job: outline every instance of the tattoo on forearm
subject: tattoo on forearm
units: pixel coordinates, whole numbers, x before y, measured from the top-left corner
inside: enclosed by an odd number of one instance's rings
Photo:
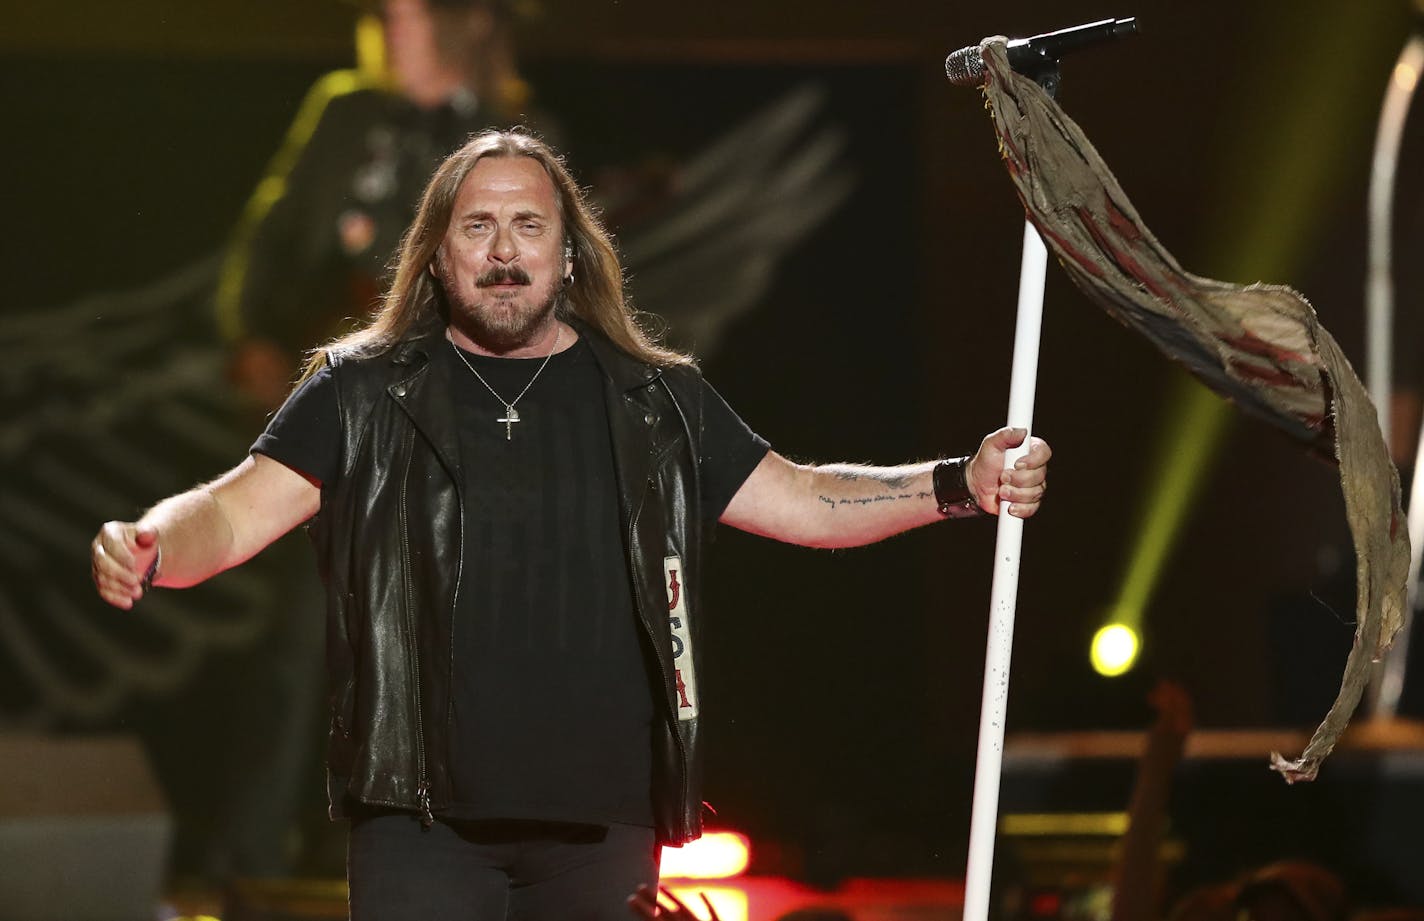
[[[933,493],[928,491],[918,491],[914,493],[898,493],[894,494],[852,498],[842,497],[838,498],[819,494],[818,500],[834,508],[841,506],[866,506],[877,503],[883,502],[909,500],[925,500],[933,497]]]

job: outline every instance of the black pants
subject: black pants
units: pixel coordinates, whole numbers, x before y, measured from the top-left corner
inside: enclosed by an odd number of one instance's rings
[[[658,857],[653,829],[628,825],[593,826],[504,821],[437,823],[427,830],[412,814],[393,814],[355,820],[351,827],[348,851],[351,921],[626,921],[631,916],[626,901],[640,884],[657,885]]]

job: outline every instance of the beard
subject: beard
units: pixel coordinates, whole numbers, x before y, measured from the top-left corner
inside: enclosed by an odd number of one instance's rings
[[[556,312],[561,299],[561,287],[555,279],[539,289],[534,288],[527,273],[516,267],[494,267],[477,278],[475,283],[480,296],[476,301],[466,297],[444,268],[436,268],[450,311],[450,321],[484,347],[496,352],[505,352],[528,345]],[[501,284],[518,284],[526,287],[510,292],[493,292],[490,287]]]

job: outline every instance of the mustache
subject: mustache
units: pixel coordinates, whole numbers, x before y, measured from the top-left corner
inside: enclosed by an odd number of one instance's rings
[[[531,284],[531,277],[519,266],[495,266],[479,276],[476,280],[477,287],[486,287],[503,284],[512,284],[527,285]]]

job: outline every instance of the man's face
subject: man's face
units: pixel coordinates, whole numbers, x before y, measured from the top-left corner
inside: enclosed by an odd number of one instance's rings
[[[492,8],[476,2],[433,8],[427,0],[383,0],[380,6],[386,55],[386,64],[399,90],[418,105],[429,107],[445,101],[457,87],[468,82],[472,63],[490,52],[487,45],[495,33],[496,19]]]
[[[394,75],[398,85],[405,88],[410,82],[429,79],[429,74],[439,69],[438,48],[435,37],[435,24],[425,0],[385,0],[380,9],[386,44],[387,64]]]
[[[454,324],[481,345],[497,352],[529,345],[549,320],[563,279],[573,268],[565,257],[563,229],[553,183],[537,160],[526,157],[485,157],[474,166],[459,188],[447,232],[436,254],[435,269],[449,300]]]

